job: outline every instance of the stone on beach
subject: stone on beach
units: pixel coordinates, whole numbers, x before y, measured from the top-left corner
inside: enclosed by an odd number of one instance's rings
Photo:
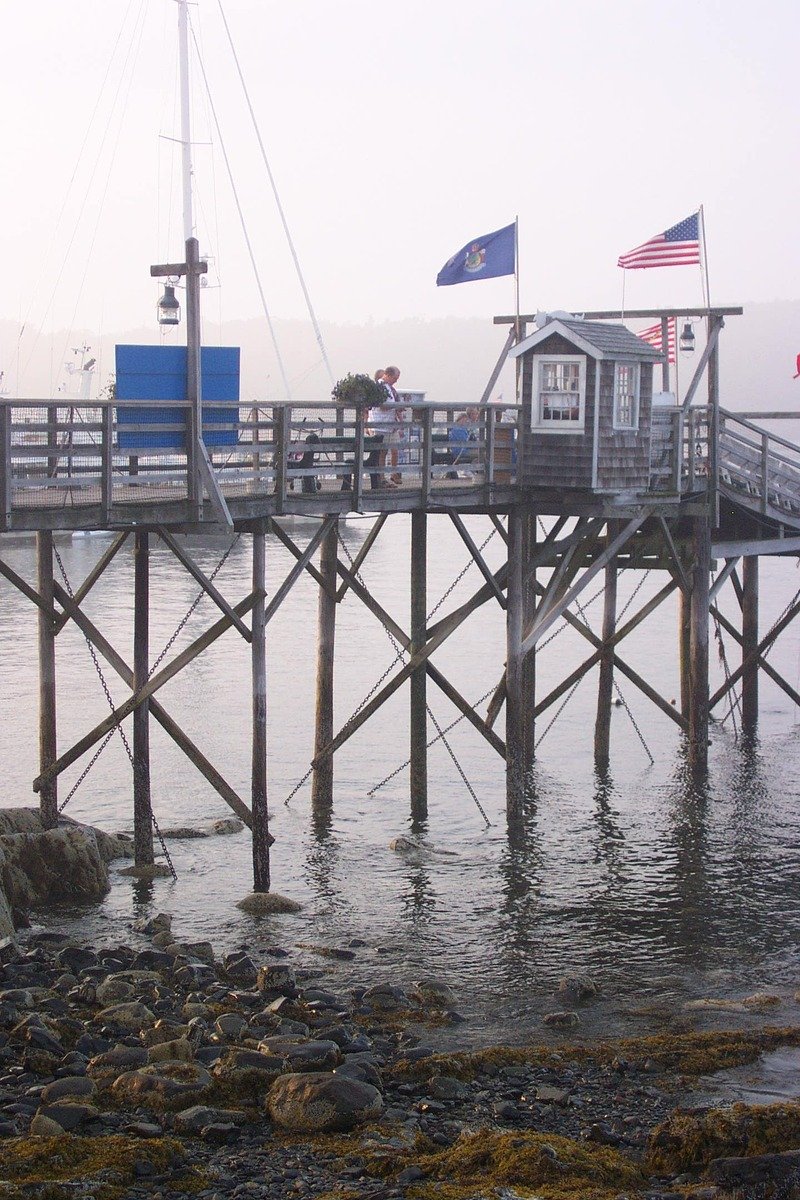
[[[546,1026],[554,1028],[565,1029],[572,1028],[580,1023],[580,1018],[577,1012],[571,1011],[560,1011],[547,1014],[543,1017],[543,1022]]]
[[[328,1072],[282,1075],[273,1085],[267,1098],[267,1107],[272,1120],[280,1127],[298,1132],[342,1132],[375,1118],[380,1114],[383,1104],[381,1093],[369,1084]]]
[[[146,1104],[158,1108],[172,1108],[193,1099],[200,1100],[210,1091],[213,1083],[211,1075],[199,1064],[168,1061],[145,1066],[119,1076],[111,1086],[111,1093],[118,1103]]]
[[[302,911],[302,905],[298,902],[274,892],[251,892],[236,903],[236,907],[242,911],[252,915],[277,914],[292,914]]]

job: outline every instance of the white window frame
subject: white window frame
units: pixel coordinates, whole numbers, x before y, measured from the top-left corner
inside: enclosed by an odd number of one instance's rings
[[[641,364],[635,362],[617,361],[614,366],[613,430],[618,431],[625,431],[636,432],[639,427],[640,403],[641,369]],[[619,420],[620,380],[620,368],[631,369],[634,373],[633,411],[631,423],[624,423]]]
[[[534,357],[534,383],[532,405],[532,427],[536,432],[559,435],[583,433],[585,426],[586,392],[586,355],[544,355]],[[544,366],[549,364],[577,364],[579,368],[578,391],[573,393],[566,393],[577,397],[579,415],[577,419],[554,422],[543,418],[542,407],[542,387]]]

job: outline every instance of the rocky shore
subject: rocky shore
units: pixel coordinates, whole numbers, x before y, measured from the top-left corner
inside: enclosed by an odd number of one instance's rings
[[[290,1196],[372,1200],[540,1197],[544,1200],[690,1197],[713,1200],[800,1196],[800,1105],[697,1107],[696,1080],[717,1068],[752,1061],[764,1050],[800,1043],[800,1029],[780,1029],[675,1035],[613,1043],[574,1042],[573,1011],[592,1000],[592,983],[584,979],[564,980],[558,1022],[564,1043],[436,1054],[437,1031],[458,1027],[457,999],[445,982],[432,978],[333,992],[324,987],[324,971],[293,965],[296,948],[276,946],[255,958],[245,948],[218,959],[210,943],[178,941],[168,914],[142,921],[119,945],[93,949],[53,932],[33,932],[0,940],[0,1197],[114,1199],[125,1196],[276,1199]]]

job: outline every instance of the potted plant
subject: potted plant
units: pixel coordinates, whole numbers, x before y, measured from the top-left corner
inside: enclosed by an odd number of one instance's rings
[[[364,407],[369,408],[381,406],[386,402],[386,391],[382,385],[366,374],[348,374],[334,385],[331,394],[333,399],[339,404],[349,407]]]

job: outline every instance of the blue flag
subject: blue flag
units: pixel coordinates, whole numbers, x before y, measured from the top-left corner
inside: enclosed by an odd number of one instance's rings
[[[472,240],[448,260],[437,276],[437,286],[444,286],[476,280],[515,274],[516,223],[512,223],[504,228]]]

